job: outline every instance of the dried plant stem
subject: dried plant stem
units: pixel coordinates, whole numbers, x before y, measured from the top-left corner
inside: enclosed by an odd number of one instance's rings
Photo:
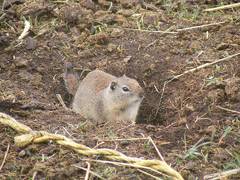
[[[240,7],[240,3],[235,3],[233,4],[225,5],[218,7],[205,9],[204,11],[206,12],[210,12],[219,10],[223,10],[233,8]]]
[[[148,138],[150,142],[151,142],[155,149],[158,155],[162,161],[165,161],[159,150],[151,137],[150,135]]]
[[[86,174],[84,180],[88,180],[89,179],[90,169],[91,166],[89,162],[85,162],[87,163],[87,167]]]
[[[0,171],[1,171],[5,163],[10,147],[10,144],[8,144],[7,149],[4,156],[3,160],[0,167]]]
[[[206,180],[215,180],[225,178],[228,176],[236,174],[240,172],[240,168],[236,168],[238,169],[234,169],[218,173],[214,173],[209,175],[205,175],[203,179]]]
[[[95,176],[100,179],[103,180],[108,180],[102,177],[96,173],[90,170],[89,169],[89,173],[93,175],[94,176]],[[81,169],[85,171],[87,171],[87,168],[84,168],[80,166],[76,165],[71,165],[74,167]]]
[[[236,53],[236,54],[231,55],[221,59],[219,59],[210,63],[206,63],[199,66],[195,68],[193,68],[184,72],[181,74],[175,76],[170,79],[168,83],[183,76],[187,74],[192,73],[201,69],[217,64],[222,62],[227,61],[233,58],[234,57],[239,56],[240,54],[240,53]]]
[[[85,160],[90,161],[106,164],[111,164],[119,166],[127,166],[137,168],[149,170],[163,176],[169,177],[169,176],[153,169],[148,167],[146,167],[139,165],[135,165],[127,163],[117,162],[113,161],[97,160],[87,159]]]
[[[179,32],[191,30],[202,28],[203,28],[211,26],[215,26],[220,25],[225,23],[227,22],[214,22],[216,23],[205,24],[197,26],[188,27],[186,28],[178,29],[175,31]]]
[[[215,106],[218,108],[222,110],[227,111],[232,113],[239,114],[240,116],[240,112],[238,111],[233,110],[219,106]]]

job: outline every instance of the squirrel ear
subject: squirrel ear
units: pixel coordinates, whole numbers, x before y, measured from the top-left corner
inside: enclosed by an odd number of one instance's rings
[[[112,81],[110,86],[111,90],[115,90],[116,86],[117,86],[117,82],[113,81]]]
[[[126,77],[125,73],[122,77]]]

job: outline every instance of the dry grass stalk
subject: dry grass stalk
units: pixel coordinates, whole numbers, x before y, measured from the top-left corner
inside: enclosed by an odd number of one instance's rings
[[[84,180],[88,180],[89,179],[90,169],[91,166],[89,162],[85,162],[87,163],[87,167],[86,174]]]
[[[233,4],[225,5],[218,7],[205,9],[204,11],[206,12],[210,12],[219,10],[223,10],[233,8],[240,7],[240,3],[235,3]]]
[[[218,108],[222,110],[230,112],[235,114],[239,114],[240,116],[240,112],[238,111],[233,110],[219,106],[215,106]]]
[[[24,28],[21,34],[18,38],[18,40],[21,40],[28,35],[29,31],[31,27],[31,26],[30,22],[25,19],[24,20]]]
[[[19,147],[23,147],[28,145],[31,143],[40,143],[44,142],[53,141],[61,145],[71,149],[80,154],[87,156],[94,156],[99,155],[107,159],[118,161],[127,162],[133,166],[144,167],[155,171],[159,173],[161,172],[168,176],[169,176],[176,180],[183,180],[182,176],[176,171],[169,166],[166,162],[158,160],[146,160],[138,158],[129,157],[115,150],[109,149],[92,149],[84,145],[79,144],[68,138],[62,135],[54,134],[43,131],[33,131],[28,127],[18,122],[10,116],[0,112],[0,123],[9,126],[16,130],[20,130],[17,132],[27,133],[22,135],[17,136],[14,138],[15,144]]]
[[[236,168],[238,169],[234,169],[218,173],[214,173],[209,175],[205,175],[204,178],[204,180],[216,180],[221,179],[225,178],[224,179],[229,176],[236,174],[240,172],[240,168]]]
[[[175,31],[179,32],[191,30],[202,28],[208,27],[211,26],[215,26],[220,25],[226,23],[224,22],[217,22],[215,23],[205,24],[197,26],[188,27],[186,28],[178,29]]]
[[[56,96],[58,100],[63,107],[64,109],[68,111],[69,110],[65,104],[60,94],[56,94]]]
[[[6,161],[7,156],[10,148],[10,144],[8,144],[7,149],[4,156],[3,160],[0,167],[0,171],[1,171]]]
[[[165,162],[165,161],[159,150],[151,137],[149,136],[148,138],[150,142],[151,142],[155,149],[157,153],[161,160]]]
[[[153,172],[162,176],[171,177],[167,175],[155,170],[151,168],[139,165],[135,165],[128,163],[117,162],[111,161],[98,160],[86,159],[86,160],[100,163],[107,164],[112,164],[118,166],[124,166],[133,167],[135,168],[148,170]]]
[[[97,177],[98,178],[102,180],[108,180],[102,177],[98,174],[90,170],[89,169],[89,173],[92,174],[92,175]],[[80,166],[76,165],[71,165],[74,167],[81,169],[85,171],[87,171],[87,168],[84,168]]]
[[[192,73],[201,69],[209,67],[213,65],[215,65],[225,61],[227,61],[233,58],[234,57],[235,57],[240,55],[240,53],[235,53],[237,54],[230,55],[224,58],[220,59],[217,60],[210,63],[206,63],[199,66],[195,68],[193,68],[184,72],[181,74],[175,76],[168,81],[168,83],[183,76],[187,74]]]

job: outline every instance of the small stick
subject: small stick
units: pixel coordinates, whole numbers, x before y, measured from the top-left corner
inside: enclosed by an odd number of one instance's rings
[[[0,171],[1,171],[5,163],[10,147],[10,144],[8,144],[7,149],[4,156],[2,163],[0,167]]]
[[[215,26],[220,25],[225,23],[227,22],[217,22],[215,23],[205,24],[197,26],[188,27],[186,28],[178,29],[175,31],[179,32],[191,30],[196,29],[207,27],[211,26]]]
[[[99,141],[106,141],[104,142],[111,141],[132,141],[145,140],[149,140],[149,138],[132,138],[122,139],[118,138],[120,139],[107,139],[103,140],[105,139]]]
[[[153,178],[154,179],[158,180],[162,180],[162,179],[151,174],[147,172],[140,169],[138,169],[136,170],[144,174]]]
[[[35,179],[37,175],[37,171],[34,171],[32,178],[32,180],[36,180]]]
[[[238,111],[233,110],[219,106],[216,106],[216,107],[225,111],[231,112],[232,113],[239,114],[240,116],[240,112]]]
[[[90,170],[89,169],[89,173],[99,178],[100,179],[105,180],[107,180],[96,173]],[[87,171],[87,168],[84,168],[77,165],[71,165],[74,167],[81,169],[85,171]]]
[[[185,75],[196,71],[210,66],[226,61],[232,59],[232,58],[240,55],[240,53],[236,53],[236,54],[231,55],[221,59],[219,59],[210,63],[206,63],[199,66],[195,68],[193,68],[189,70],[187,70],[181,74],[175,76],[168,81],[167,81],[168,83]]]
[[[60,94],[56,94],[56,96],[58,100],[63,107],[64,109],[68,111],[69,110],[65,104]]]
[[[22,33],[21,34],[18,38],[18,40],[21,40],[28,35],[29,31],[31,27],[30,22],[25,19],[24,20],[24,28]]]
[[[163,157],[158,149],[156,145],[150,135],[148,138],[150,142],[151,142],[155,149],[161,160],[165,162],[164,158]]]
[[[236,174],[240,172],[240,168],[236,168],[238,169],[234,169],[218,173],[208,174],[210,175],[205,175],[203,179],[206,180],[214,180],[221,179],[228,176]]]
[[[204,12],[210,12],[214,11],[227,9],[232,8],[240,7],[240,3],[232,3],[234,4],[225,5],[218,7],[205,9]]]
[[[139,29],[127,28],[123,28],[124,30],[137,31],[143,32],[154,33],[170,34],[176,34],[179,32],[168,31],[154,30],[145,30]]]
[[[149,167],[145,167],[140,165],[135,165],[127,163],[116,162],[112,161],[97,160],[91,159],[82,159],[84,160],[96,162],[107,164],[111,164],[119,166],[126,166],[138,168],[145,169],[152,171],[163,176],[165,176],[169,177],[169,176],[158,171],[156,171],[156,170]]]
[[[84,180],[88,180],[89,178],[90,168],[91,166],[89,162],[85,162],[87,163],[87,167],[86,174]]]

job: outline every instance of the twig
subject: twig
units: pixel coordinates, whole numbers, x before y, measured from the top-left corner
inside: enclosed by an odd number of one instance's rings
[[[111,164],[119,166],[126,166],[138,168],[145,169],[149,170],[163,176],[169,177],[169,176],[153,169],[148,167],[146,167],[139,165],[135,165],[127,163],[116,162],[112,161],[97,160],[91,159],[84,159],[84,160],[96,162],[107,164]]]
[[[233,4],[225,5],[218,7],[205,9],[205,10],[203,11],[208,12],[214,11],[227,9],[232,8],[240,7],[240,3],[235,3]]]
[[[215,106],[218,108],[222,110],[227,111],[232,113],[239,114],[240,116],[240,112],[238,111],[233,110],[219,106]]]
[[[85,162],[87,163],[87,167],[86,174],[84,180],[88,180],[89,178],[90,168],[91,166],[89,162]]]
[[[10,147],[10,144],[8,144],[7,149],[4,156],[3,160],[0,167],[0,171],[1,171],[5,163]]]
[[[69,107],[68,109],[64,102],[60,94],[56,94],[56,96],[58,100],[65,110],[69,110]]]
[[[154,30],[147,30],[139,29],[127,28],[123,28],[124,30],[137,31],[143,32],[154,33],[170,34],[176,34],[179,32],[168,31]]]
[[[181,74],[175,76],[168,81],[167,81],[168,83],[183,76],[187,74],[192,73],[198,70],[214,65],[228,60],[232,59],[232,58],[240,55],[240,53],[236,53],[236,54],[231,55],[221,59],[219,59],[215,61],[210,63],[206,63],[199,66],[195,68],[193,68],[189,70],[187,70]]]
[[[236,168],[238,169],[234,169],[218,173],[214,173],[209,175],[206,175],[204,176],[204,180],[214,180],[221,179],[228,176],[236,174],[240,172],[240,168]]]
[[[164,158],[163,157],[158,149],[156,145],[150,135],[148,138],[150,142],[151,142],[155,149],[161,160],[165,162]]]
[[[21,34],[18,38],[18,40],[22,40],[25,36],[27,36],[31,27],[31,26],[30,22],[25,19],[24,20],[24,28],[22,33]]]
[[[216,23],[205,24],[197,26],[188,27],[186,28],[178,29],[175,31],[179,32],[191,30],[196,29],[207,27],[211,26],[215,26],[220,25],[225,23],[227,22],[214,22]]]
[[[90,170],[89,169],[89,173],[99,178],[100,179],[105,180],[107,180],[96,173]],[[74,167],[87,171],[87,168],[84,168],[77,165],[71,165]]]
[[[132,141],[145,140],[149,140],[149,138],[129,138],[125,139],[104,139],[99,141],[106,141],[104,142],[111,141]]]
[[[37,175],[37,171],[34,171],[32,178],[32,180],[36,180],[35,179]]]
[[[144,174],[153,178],[154,179],[158,180],[162,180],[162,179],[151,174],[147,172],[140,169],[138,169],[136,170]]]

